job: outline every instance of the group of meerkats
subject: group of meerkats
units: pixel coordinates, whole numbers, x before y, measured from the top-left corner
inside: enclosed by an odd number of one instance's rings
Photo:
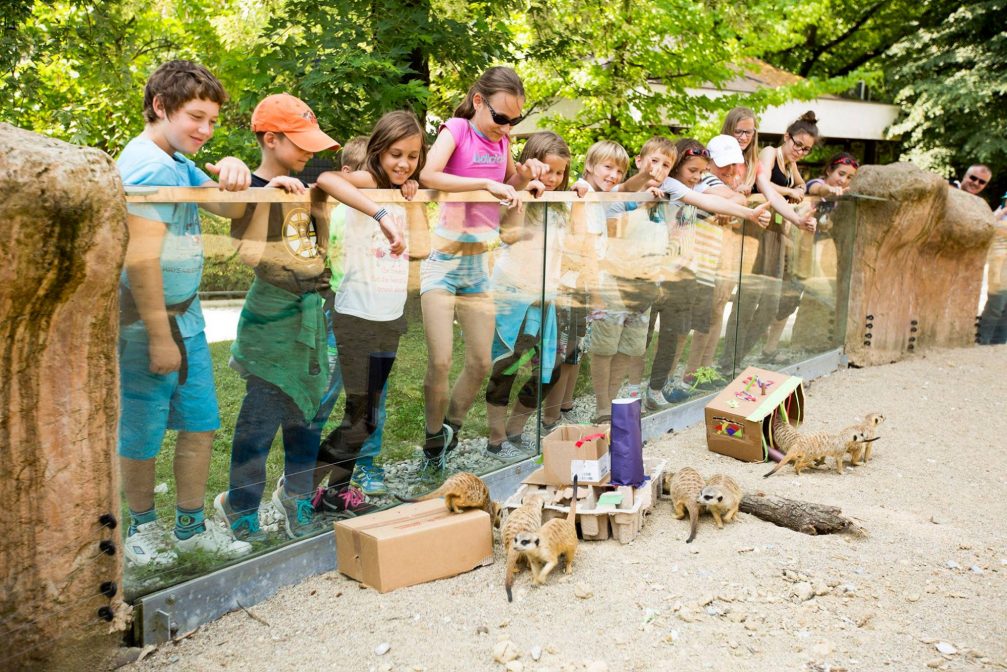
[[[449,511],[460,513],[468,509],[480,509],[489,513],[494,527],[501,527],[501,543],[506,550],[505,589],[508,599],[512,602],[512,586],[522,560],[531,569],[533,585],[543,585],[562,558],[567,575],[571,573],[578,543],[576,527],[577,479],[573,483],[573,495],[568,516],[541,523],[545,500],[539,493],[526,496],[519,507],[510,513],[501,526],[501,507],[490,498],[489,490],[481,478],[469,472],[460,472],[449,477],[438,489],[419,499],[401,501],[419,501],[443,497]],[[792,464],[797,474],[810,465],[819,465],[832,457],[834,469],[841,474],[847,454],[854,466],[870,461],[872,444],[878,437],[878,427],[886,420],[881,413],[870,413],[859,423],[837,433],[823,432],[801,433],[776,416],[773,420],[774,440],[786,456],[765,477],[774,474],[787,464]],[[670,491],[675,517],[682,520],[688,513],[691,531],[685,543],[691,543],[696,537],[699,516],[705,509],[712,515],[719,530],[724,523],[734,521],[744,494],[740,485],[728,475],[718,474],[706,479],[691,466],[665,475],[664,489]]]

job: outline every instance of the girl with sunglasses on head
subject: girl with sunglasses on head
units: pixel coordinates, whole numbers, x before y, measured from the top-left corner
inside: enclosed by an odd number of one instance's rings
[[[443,203],[440,208],[440,219],[433,233],[431,255],[421,264],[421,304],[429,358],[424,386],[426,410],[425,470],[442,471],[447,453],[455,447],[462,422],[490,368],[494,323],[488,266],[487,243],[497,238],[500,222],[500,206],[494,203]],[[510,209],[520,205],[519,193],[531,180],[540,178],[549,168],[536,158],[516,164],[510,152],[510,132],[523,119],[524,89],[519,76],[509,67],[493,67],[484,72],[468,92],[464,101],[440,128],[420,176],[423,186],[447,192],[488,191]],[[464,366],[449,397],[449,375],[452,359],[455,316],[465,336]]]
[[[832,157],[826,165],[823,176],[808,181],[806,185],[807,194],[813,196],[839,196],[846,193],[852,180],[859,168],[859,161],[851,154],[843,152]]]
[[[743,178],[736,191],[746,196],[750,195],[754,187],[759,161],[758,134],[758,122],[754,112],[746,107],[736,107],[729,111],[724,120],[721,133],[733,137],[737,140],[745,161],[745,170]]]
[[[804,284],[793,273],[794,257],[803,257],[811,263],[805,266],[812,275],[820,275],[823,262],[826,267],[834,267],[836,254],[831,235],[832,222],[830,216],[836,205],[829,197],[840,196],[847,192],[851,181],[859,168],[859,163],[852,154],[843,152],[833,156],[825,166],[824,175],[808,181],[806,185],[807,195],[822,197],[816,204],[814,212],[817,222],[813,241],[804,239],[808,243],[798,252],[796,247],[789,251],[785,271],[783,292],[775,321],[770,325],[763,353],[773,363],[781,363],[783,359],[776,355],[781,337],[789,318],[797,309],[804,295]],[[799,244],[800,240],[794,240],[795,246]]]

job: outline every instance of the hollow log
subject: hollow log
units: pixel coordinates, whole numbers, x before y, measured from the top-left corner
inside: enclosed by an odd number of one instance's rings
[[[0,217],[6,232],[0,239],[0,508],[7,519],[0,540],[0,669],[95,669],[121,636],[109,631],[123,625],[120,529],[98,522],[102,514],[119,512],[118,479],[115,463],[119,398],[116,347],[118,328],[117,284],[126,244],[125,206],[119,176],[112,158],[97,150],[77,147],[0,123]],[[114,582],[118,591],[111,599],[100,592],[104,582]],[[114,542],[117,553],[109,556],[98,549],[101,541]],[[98,615],[102,615],[115,618],[111,625]]]
[[[836,226],[836,246],[840,253],[838,278],[844,279],[849,270],[849,283],[838,291],[840,302],[849,297],[846,327],[845,351],[852,364],[859,366],[889,363],[929,347],[964,347],[975,343],[975,323],[986,255],[995,232],[992,212],[985,200],[949,186],[944,179],[906,162],[882,166],[863,166],[850,186],[852,192],[881,198],[885,201],[862,200],[846,211],[855,218],[856,226]]]
[[[851,533],[862,537],[865,533],[863,529],[851,520],[841,515],[841,510],[837,507],[763,494],[745,494],[741,502],[740,510],[777,525],[810,535],[844,533]]]

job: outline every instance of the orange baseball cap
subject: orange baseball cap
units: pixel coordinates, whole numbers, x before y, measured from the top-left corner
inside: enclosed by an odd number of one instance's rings
[[[252,114],[251,125],[253,132],[271,132],[282,133],[301,149],[310,152],[318,152],[329,149],[338,151],[340,144],[322,131],[312,110],[302,101],[294,96],[285,93],[267,96],[256,107]]]

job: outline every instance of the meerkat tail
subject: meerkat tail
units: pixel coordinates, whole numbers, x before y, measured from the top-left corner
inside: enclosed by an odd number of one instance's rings
[[[690,503],[687,508],[688,508],[690,519],[690,536],[687,538],[686,543],[690,543],[696,538],[698,524],[699,508],[696,503]]]
[[[784,466],[793,460],[797,455],[797,451],[791,451],[768,473],[764,474],[764,478],[767,478],[772,475],[778,471]]]
[[[570,509],[567,520],[576,525],[576,511],[578,488],[578,477],[575,475],[573,479],[573,496]]]
[[[505,589],[508,601],[513,603],[512,590],[514,582],[514,577],[516,573],[517,554],[508,549],[507,556],[507,560],[505,570]]]

